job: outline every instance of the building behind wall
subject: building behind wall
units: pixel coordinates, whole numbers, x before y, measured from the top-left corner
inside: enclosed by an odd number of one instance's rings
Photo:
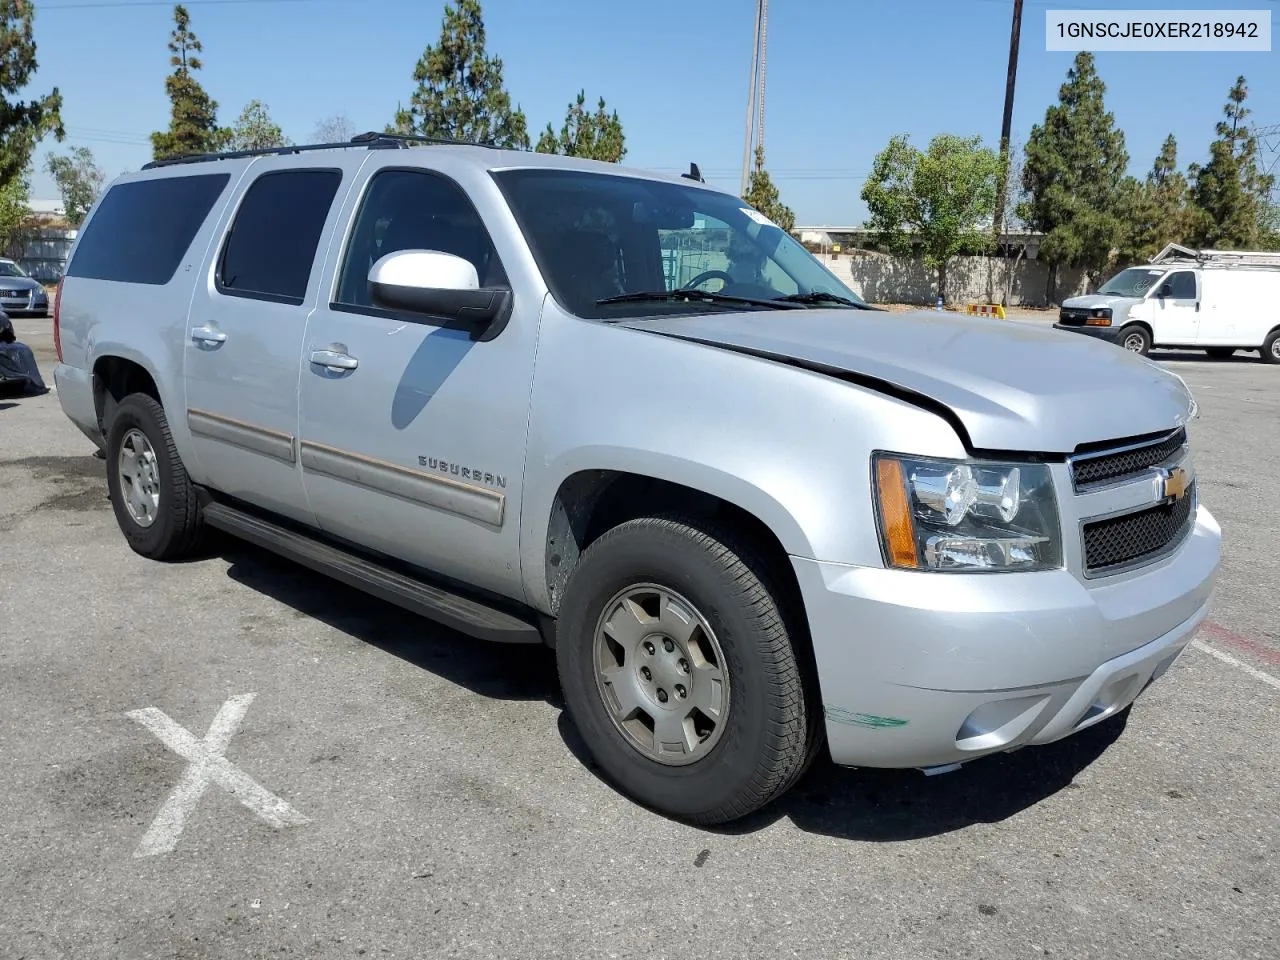
[[[55,285],[64,273],[70,249],[79,232],[66,221],[61,203],[57,201],[35,200],[30,202],[31,216],[3,247],[3,256],[15,260],[31,277],[44,284]]]

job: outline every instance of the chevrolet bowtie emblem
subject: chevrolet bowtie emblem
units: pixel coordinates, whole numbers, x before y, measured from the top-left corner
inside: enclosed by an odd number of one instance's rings
[[[1191,480],[1188,471],[1180,466],[1160,471],[1161,485],[1161,499],[1169,499],[1178,500],[1185,496],[1190,485]]]

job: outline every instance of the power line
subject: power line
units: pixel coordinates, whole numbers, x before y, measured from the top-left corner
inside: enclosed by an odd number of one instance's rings
[[[41,4],[40,13],[64,10],[139,8],[161,6],[168,7],[173,6],[173,0],[85,0],[85,2],[77,2],[54,4]],[[343,2],[341,0],[184,0],[186,6],[209,6],[259,4],[292,3]]]

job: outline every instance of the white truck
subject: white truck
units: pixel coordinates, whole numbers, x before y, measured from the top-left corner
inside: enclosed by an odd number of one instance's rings
[[[1200,348],[1216,359],[1229,357],[1239,350],[1258,350],[1265,362],[1280,363],[1280,252],[1213,250],[1196,250],[1170,243],[1145,266],[1128,267],[1106,282],[1097,293],[1064,300],[1055,329],[1081,333],[1113,342],[1145,356],[1152,347]]]

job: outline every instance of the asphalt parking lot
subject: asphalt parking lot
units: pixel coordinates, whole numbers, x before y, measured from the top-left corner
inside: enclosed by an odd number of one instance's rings
[[[0,402],[0,957],[25,958],[382,957],[979,958],[1259,958],[1280,957],[1280,510],[1271,499],[1271,479],[1280,476],[1280,369],[1243,354],[1221,363],[1192,354],[1161,356],[1196,392],[1202,415],[1191,427],[1203,500],[1224,526],[1225,557],[1216,606],[1196,645],[1121,719],[1055,745],[982,760],[948,776],[837,770],[822,762],[780,805],[726,831],[687,828],[632,805],[593,774],[563,713],[550,651],[487,646],[465,639],[251,548],[228,544],[203,560],[165,567],[134,556],[120,536],[106,499],[104,464],[62,415],[55,394]],[[32,344],[52,387],[47,321],[16,321],[19,337]]]

